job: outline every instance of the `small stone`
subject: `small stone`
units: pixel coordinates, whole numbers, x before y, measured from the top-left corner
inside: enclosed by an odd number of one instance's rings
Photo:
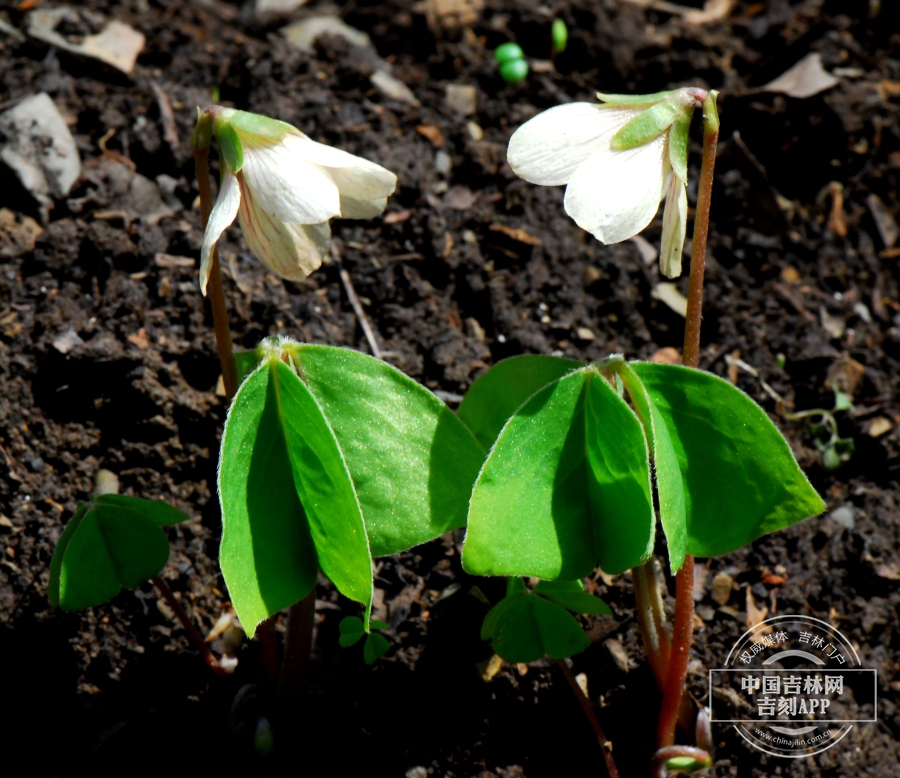
[[[855,526],[856,508],[850,504],[845,504],[833,510],[829,515],[832,520],[849,530],[853,530]]]
[[[469,121],[467,124],[467,129],[470,136],[473,140],[478,141],[482,140],[484,133],[482,127],[474,121]]]
[[[309,0],[256,0],[255,10],[256,18],[265,19],[276,16],[285,16],[306,4]]]
[[[107,469],[101,468],[97,473],[95,477],[94,494],[97,495],[118,494],[120,487],[119,477],[113,472]]]
[[[66,354],[75,348],[84,345],[84,341],[77,333],[72,326],[63,333],[55,338],[52,342],[53,347],[62,354]]]
[[[448,84],[445,88],[445,100],[447,105],[456,112],[467,116],[475,113],[477,105],[477,93],[474,86],[452,84]]]
[[[595,333],[590,329],[585,327],[579,327],[576,329],[576,333],[579,339],[586,341],[593,341],[596,337]]]
[[[74,140],[64,119],[48,94],[42,92],[27,99],[0,115],[0,161],[16,175],[23,186],[39,203],[43,220],[47,220],[55,197],[66,197],[81,173],[81,162]]]
[[[40,225],[33,219],[27,216],[22,216],[20,223],[13,212],[5,208],[0,210],[0,258],[7,259],[15,258],[34,250],[37,238],[42,232]]]
[[[452,158],[444,151],[440,150],[435,155],[435,168],[440,175],[449,176],[452,170]]]
[[[885,434],[892,429],[892,424],[890,420],[882,416],[872,418],[868,431],[869,436],[876,438]]]

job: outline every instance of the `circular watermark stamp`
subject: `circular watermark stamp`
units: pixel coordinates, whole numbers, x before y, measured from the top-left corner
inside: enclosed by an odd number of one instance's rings
[[[723,667],[710,671],[710,722],[730,723],[749,744],[766,753],[783,758],[801,758],[820,753],[838,744],[855,725],[877,721],[877,671],[863,668],[853,644],[831,624],[808,616],[784,615],[765,620],[742,635],[731,650]]]

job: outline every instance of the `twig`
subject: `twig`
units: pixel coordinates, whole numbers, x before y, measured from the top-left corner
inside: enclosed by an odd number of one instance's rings
[[[596,735],[610,778],[620,778],[612,753],[612,743],[606,737],[589,701],[585,695],[564,659],[558,659],[557,663],[579,702]]]
[[[163,127],[163,136],[172,151],[177,151],[180,147],[180,142],[175,121],[174,115],[170,101],[165,91],[155,82],[150,83],[156,97],[160,113],[160,117]]]
[[[375,333],[368,320],[357,295],[353,287],[349,274],[345,269],[340,268],[340,276],[352,307],[364,332],[373,355],[378,359],[382,359],[382,352],[378,344]]]
[[[208,666],[218,675],[227,675],[228,673],[221,665],[199,633],[186,612],[171,590],[162,578],[157,576],[151,579],[154,584],[176,616],[187,633],[190,640],[197,649]]]

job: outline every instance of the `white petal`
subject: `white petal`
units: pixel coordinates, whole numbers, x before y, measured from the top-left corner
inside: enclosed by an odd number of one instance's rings
[[[257,206],[251,194],[242,201],[239,214],[243,234],[252,253],[268,268],[281,277],[293,280],[302,280],[319,267],[330,245],[330,227],[328,223],[302,225],[293,223],[286,223],[271,216]]]
[[[201,251],[200,280],[202,292],[205,296],[210,271],[212,251],[225,229],[232,224],[237,215],[241,200],[241,190],[237,179],[233,174],[226,170],[222,180],[221,186],[217,200],[211,211],[204,234]]]
[[[341,195],[360,200],[370,200],[387,197],[394,192],[397,182],[397,176],[382,166],[347,152],[313,141],[306,136],[290,134],[282,141],[291,152],[324,169],[338,187]]]
[[[529,182],[542,185],[559,185],[568,183],[578,167],[596,153],[609,149],[612,138],[627,122],[638,114],[638,110],[606,107],[591,103],[572,103],[554,107],[538,115],[524,124],[511,137],[508,150],[508,161],[515,173]]]
[[[676,278],[681,275],[682,267],[682,258],[686,234],[687,206],[686,186],[678,177],[672,174],[670,179],[664,213],[661,243],[660,262],[661,272],[669,278]]]
[[[352,219],[367,219],[375,217],[385,210],[387,202],[387,198],[378,198],[370,200],[362,200],[346,197],[342,195],[340,199],[341,207],[341,217]]]
[[[605,244],[616,243],[634,236],[648,225],[658,210],[660,193],[664,179],[664,160],[666,152],[666,138],[663,134],[646,145],[623,151],[601,151],[580,165],[570,180],[565,196],[565,210],[579,225]]]
[[[257,206],[274,218],[288,223],[320,223],[340,214],[339,192],[337,187],[330,177],[318,166],[308,163],[303,157],[291,152],[289,144],[282,141],[274,144],[244,145],[244,164],[241,171],[246,189],[252,190]]]

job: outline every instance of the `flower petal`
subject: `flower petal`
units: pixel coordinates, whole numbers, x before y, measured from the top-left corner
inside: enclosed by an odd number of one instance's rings
[[[387,202],[387,198],[377,198],[370,200],[362,200],[346,197],[342,195],[340,199],[341,207],[341,218],[356,219],[367,219],[372,218],[380,214],[385,210]]]
[[[244,162],[241,172],[244,177],[245,190],[252,191],[258,208],[262,209],[273,218],[287,223],[312,224],[320,223],[340,214],[339,192],[334,182],[320,167],[309,163],[302,157],[292,151],[290,145],[284,142],[293,135],[288,135],[280,142],[270,143],[244,142]]]
[[[681,275],[682,267],[682,258],[686,234],[687,210],[686,184],[673,173],[670,178],[664,213],[660,257],[660,270],[667,278],[676,278]]]
[[[664,163],[666,152],[666,136],[662,135],[645,145],[623,151],[602,150],[580,165],[570,180],[565,195],[565,210],[579,225],[605,244],[616,243],[634,236],[647,226],[657,212],[664,179]]]
[[[204,234],[201,252],[201,262],[199,275],[202,292],[205,296],[211,265],[212,251],[225,229],[232,224],[237,215],[241,201],[241,190],[237,179],[231,172],[226,170],[221,182],[221,186],[217,200],[211,211]]]
[[[336,184],[342,196],[360,200],[371,200],[387,197],[395,191],[398,176],[385,168],[364,158],[349,153],[314,141],[302,134],[290,134],[282,141],[290,151],[324,170]]]
[[[621,128],[638,114],[640,110],[608,107],[591,103],[570,103],[552,108],[538,115],[521,126],[511,137],[508,150],[508,161],[515,173],[529,182],[544,185],[559,185],[568,183],[579,166],[596,153],[609,150],[611,140]]]
[[[303,280],[320,266],[330,244],[330,227],[327,221],[320,224],[305,224],[287,223],[271,216],[257,206],[253,192],[246,195],[240,205],[239,217],[243,233],[251,252],[269,269],[281,277],[293,280]]]

